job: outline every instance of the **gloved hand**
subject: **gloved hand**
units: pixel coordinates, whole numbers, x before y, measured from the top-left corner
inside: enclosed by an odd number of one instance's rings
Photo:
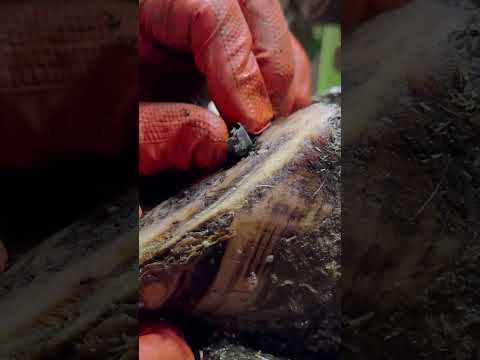
[[[3,3],[0,15],[0,33],[8,35],[8,39],[2,42],[0,80],[0,168],[24,168],[41,167],[48,163],[69,158],[86,152],[104,156],[117,156],[123,151],[135,152],[138,139],[136,135],[137,125],[138,87],[132,85],[137,83],[137,38],[136,5],[116,0],[104,0],[101,5],[95,0],[66,2],[60,5],[54,1],[38,2],[34,0]]]
[[[162,322],[145,322],[140,325],[139,342],[139,351],[138,356],[139,360],[194,360],[194,356],[192,352],[185,342],[184,338],[182,336],[178,331],[167,324]]]
[[[289,30],[280,3],[276,0],[247,1],[243,0],[194,0],[186,1],[164,0],[141,0],[139,4],[139,52],[141,67],[141,80],[171,91],[196,93],[200,84],[193,81],[199,74],[205,78],[209,94],[221,114],[222,119],[201,107],[180,103],[140,102],[140,175],[147,175],[174,168],[184,170],[194,167],[211,168],[222,164],[226,157],[228,132],[226,124],[242,123],[250,133],[257,134],[266,129],[275,116],[286,115],[299,108],[309,104],[311,94],[310,65],[304,50]]]

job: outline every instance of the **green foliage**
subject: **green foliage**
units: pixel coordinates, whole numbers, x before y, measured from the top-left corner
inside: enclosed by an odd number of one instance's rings
[[[314,37],[319,47],[320,51],[319,77],[317,85],[317,89],[319,93],[325,91],[334,86],[337,86],[341,84],[341,74],[335,67],[335,55],[337,48],[339,48],[341,44],[341,30],[339,25],[326,24],[317,26],[314,30]]]

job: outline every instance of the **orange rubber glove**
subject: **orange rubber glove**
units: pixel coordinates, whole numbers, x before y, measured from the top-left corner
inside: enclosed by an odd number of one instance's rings
[[[26,0],[4,3],[0,15],[0,33],[8,35],[8,41],[2,42],[0,80],[0,168],[24,168],[39,167],[57,160],[62,160],[88,152],[104,156],[116,156],[123,151],[136,151],[138,88],[131,85],[137,83],[137,70],[138,58],[136,44],[137,36],[136,5],[116,0],[97,1],[93,0],[63,2],[59,7],[58,2],[49,0],[45,1]]]
[[[412,1],[410,0],[343,0],[342,31],[346,33],[353,30],[364,22],[381,13],[401,7]]]
[[[166,103],[142,102],[139,109],[140,123],[140,175],[149,175],[169,169],[210,168],[219,166],[226,158],[228,133],[226,124],[242,123],[250,133],[258,134],[268,127],[275,115],[287,115],[296,109],[309,104],[311,92],[310,63],[304,51],[290,32],[280,4],[278,0],[190,0],[186,1],[164,0],[141,0],[139,4],[139,52],[141,68],[146,69],[147,75],[140,75],[151,83],[153,78],[157,79],[159,88],[189,90],[199,84],[192,84],[192,73],[199,72],[205,79],[209,93],[223,119],[200,107],[181,103]],[[192,62],[185,61],[179,65],[181,59],[192,57]]]
[[[147,323],[141,324],[139,338],[139,360],[194,360],[194,356],[181,334],[175,329],[164,323],[159,322],[155,323],[151,322]]]

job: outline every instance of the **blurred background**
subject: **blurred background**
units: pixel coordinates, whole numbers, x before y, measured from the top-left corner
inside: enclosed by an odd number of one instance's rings
[[[335,54],[341,43],[341,31],[339,23],[340,5],[341,1],[319,0],[281,0],[291,30],[299,39],[307,51],[312,61],[312,75],[316,93],[321,93],[335,86],[341,85],[341,75],[335,65]]]

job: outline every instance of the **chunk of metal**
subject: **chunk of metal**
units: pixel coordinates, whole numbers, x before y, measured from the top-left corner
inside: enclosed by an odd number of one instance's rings
[[[229,155],[237,157],[243,157],[247,155],[253,147],[254,144],[248,133],[244,127],[240,124],[239,124],[231,130],[231,135],[228,141],[228,147]]]

